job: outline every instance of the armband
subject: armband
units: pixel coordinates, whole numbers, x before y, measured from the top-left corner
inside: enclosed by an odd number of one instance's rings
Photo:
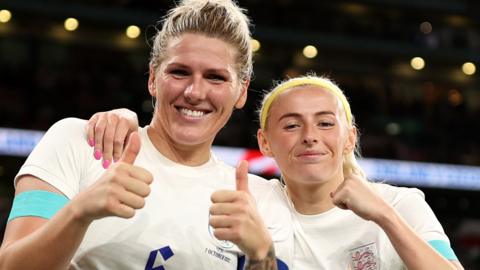
[[[23,192],[15,196],[10,214],[8,218],[8,222],[18,217],[32,216],[45,218],[46,219],[51,219],[62,207],[68,203],[69,199],[63,195],[57,193],[41,190],[32,190],[30,191]]]
[[[439,253],[445,258],[448,260],[458,260],[458,259],[452,248],[450,246],[448,242],[443,240],[432,240],[427,242]]]

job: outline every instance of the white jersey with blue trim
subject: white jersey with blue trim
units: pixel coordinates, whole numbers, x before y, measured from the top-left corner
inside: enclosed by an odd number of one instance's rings
[[[150,140],[145,127],[140,129],[141,149],[134,164],[149,170],[154,176],[150,194],[146,199],[145,207],[137,211],[133,218],[127,219],[116,217],[109,217],[96,220],[90,225],[83,240],[72,261],[70,269],[135,269],[158,270],[213,269],[237,270],[238,258],[242,256],[239,249],[230,242],[216,240],[208,224],[211,192],[222,189],[235,189],[235,169],[219,160],[212,153],[209,161],[201,166],[193,167],[182,165],[169,160],[157,151]],[[28,174],[35,176],[54,186],[71,199],[77,194],[91,185],[105,172],[100,161],[93,159],[93,149],[87,143],[84,133],[85,120],[68,118],[58,122],[51,127],[30,155],[15,178]],[[290,269],[293,258],[293,231],[290,211],[277,180],[268,181],[255,175],[249,175],[249,189],[256,201],[258,210],[272,236],[277,256],[283,263],[282,270]]]
[[[323,213],[315,215],[303,215],[297,212],[285,194],[284,199],[288,201],[293,213],[295,251],[293,269],[311,270],[326,269],[332,270],[355,269],[384,270],[394,270],[407,269],[385,233],[376,223],[364,220],[349,210],[345,210],[335,207]],[[443,242],[453,256],[455,256],[450,247],[450,242],[438,220],[429,206],[424,199],[424,195],[420,190],[413,188],[395,187],[387,184],[371,183],[384,200],[395,208],[398,212],[420,237],[430,243]],[[443,250],[437,250],[448,259],[452,259]],[[431,244],[435,248],[439,245]]]

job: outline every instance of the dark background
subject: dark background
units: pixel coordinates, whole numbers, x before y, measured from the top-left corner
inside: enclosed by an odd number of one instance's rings
[[[461,72],[463,62],[480,63],[480,5],[477,1],[429,0],[324,1],[284,0],[275,1],[245,0],[239,4],[246,8],[254,23],[253,36],[261,42],[261,49],[255,54],[254,75],[246,108],[235,112],[230,122],[217,138],[215,145],[256,148],[256,111],[262,91],[269,88],[273,81],[312,71],[333,77],[346,92],[360,128],[362,152],[365,157],[470,165],[480,166],[480,146],[478,135],[480,128],[480,92],[479,71],[470,77]],[[172,5],[173,1],[133,0],[60,1],[56,0],[0,0],[0,9],[9,9],[14,17],[7,23],[0,23],[0,127],[45,130],[59,119],[70,116],[87,118],[95,112],[118,107],[126,107],[138,112],[141,126],[147,124],[151,116],[151,101],[147,91],[149,44],[156,23]],[[479,191],[423,188],[427,200],[444,226],[460,259],[467,269],[480,269],[480,246]],[[0,211],[2,216],[8,215],[13,191],[12,180],[25,158],[0,156]],[[132,40],[125,37],[125,28],[132,23],[138,25],[143,32],[139,38]],[[76,17],[81,24],[77,31],[67,32],[62,28],[66,17]],[[303,58],[301,51],[305,45],[316,45],[319,54],[313,59]],[[410,58],[421,55],[427,64],[419,72],[410,67]],[[420,29],[421,22],[430,22],[432,31],[426,34]]]

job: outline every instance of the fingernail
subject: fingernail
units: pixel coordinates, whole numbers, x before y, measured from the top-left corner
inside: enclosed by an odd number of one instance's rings
[[[88,139],[88,143],[92,148],[95,144],[94,139]]]
[[[95,150],[94,154],[94,158],[97,160],[101,160],[100,159],[102,156],[102,152],[101,154],[100,150],[96,149],[98,150]]]
[[[110,160],[104,160],[102,164],[102,165],[104,169],[108,169],[108,168],[110,164]]]

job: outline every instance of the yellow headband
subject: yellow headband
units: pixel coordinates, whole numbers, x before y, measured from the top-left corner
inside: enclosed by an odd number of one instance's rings
[[[318,77],[307,76],[305,77],[294,78],[282,83],[273,89],[269,95],[264,102],[261,111],[261,128],[265,129],[267,117],[270,108],[272,103],[278,95],[282,93],[287,90],[297,86],[306,85],[311,85],[318,86],[328,91],[336,96],[341,102],[345,112],[347,122],[350,126],[352,123],[352,116],[350,106],[345,96],[338,86],[333,83],[329,80],[324,78]]]

